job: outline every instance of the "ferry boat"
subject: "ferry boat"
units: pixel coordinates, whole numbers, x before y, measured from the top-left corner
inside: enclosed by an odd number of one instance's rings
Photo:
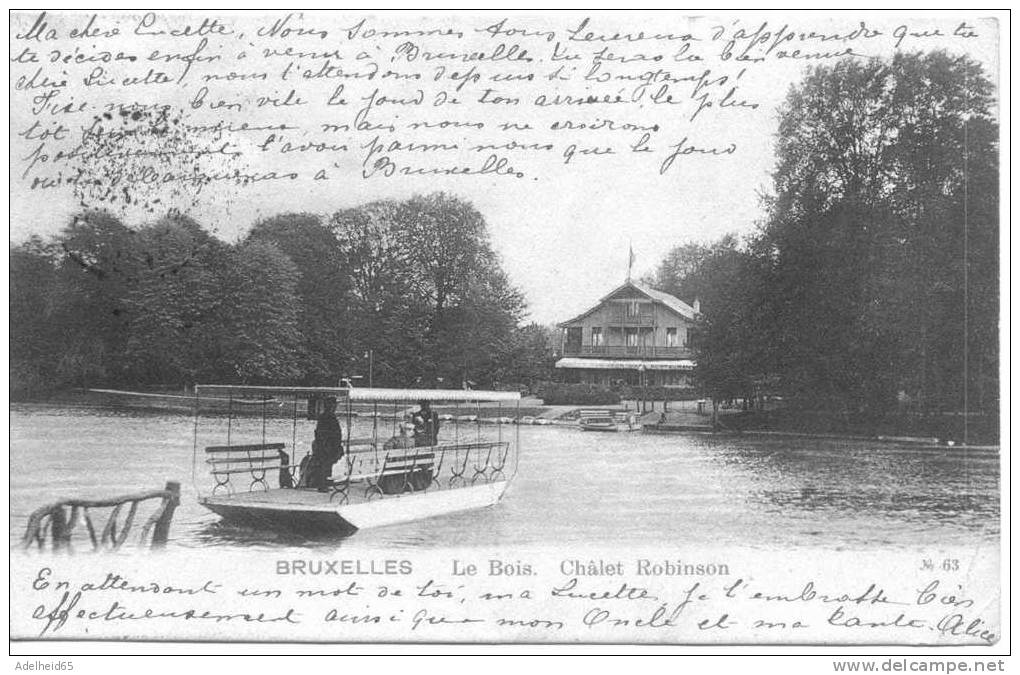
[[[282,387],[197,384],[195,392],[194,473],[200,504],[230,523],[305,533],[343,533],[497,505],[517,472],[519,434],[514,426],[482,425],[477,411],[482,403],[497,414],[519,410],[519,392],[322,387]],[[341,429],[343,454],[327,477],[310,481],[313,431],[310,422],[326,415],[334,415]],[[432,405],[455,408],[451,418],[437,423],[438,428],[416,438],[408,434],[409,416],[416,406],[430,410]],[[226,415],[203,416],[202,403],[206,397],[231,401]]]
[[[628,413],[615,414],[611,411],[606,409],[588,410],[580,410],[578,425],[582,431],[613,432],[636,431],[640,428],[635,423],[633,415]]]

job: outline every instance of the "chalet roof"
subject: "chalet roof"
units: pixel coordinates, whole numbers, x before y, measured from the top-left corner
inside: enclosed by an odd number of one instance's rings
[[[653,299],[658,301],[665,305],[670,309],[686,318],[694,320],[697,314],[693,308],[675,296],[654,289],[638,282],[630,282],[633,286]]]
[[[629,288],[636,290],[654,302],[661,304],[675,313],[689,320],[694,320],[698,314],[693,308],[678,298],[665,292],[659,291],[639,282],[628,280],[601,298],[595,305],[579,315],[558,324],[562,326],[575,322],[587,316],[598,309],[603,303],[622,291]]]

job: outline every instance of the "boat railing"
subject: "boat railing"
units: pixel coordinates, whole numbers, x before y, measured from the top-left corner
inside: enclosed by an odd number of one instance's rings
[[[453,489],[485,482],[503,481],[511,444],[506,441],[481,441],[461,443],[443,443],[430,446],[404,447],[382,449],[373,444],[366,444],[350,450],[343,460],[343,473],[339,476],[334,475],[332,501],[345,504],[351,498],[353,486],[363,485],[365,499],[371,499],[388,495]]]
[[[505,471],[512,443],[505,441],[488,441],[441,443],[430,446],[385,448],[383,443],[372,437],[345,440],[345,453],[335,468],[328,486],[331,502],[346,503],[350,499],[353,485],[360,484],[366,498],[423,491],[443,490],[506,479]],[[298,465],[292,463],[283,442],[205,447],[206,463],[213,480],[212,495],[264,491],[279,488],[297,488],[303,486]]]
[[[69,499],[39,508],[30,515],[22,543],[25,550],[34,546],[43,551],[49,541],[52,551],[71,551],[76,532],[80,532],[83,524],[93,551],[120,549],[128,539],[142,503],[158,500],[158,504],[141,529],[139,542],[154,549],[164,547],[167,541],[173,514],[180,502],[180,483],[171,481],[163,489],[106,499]],[[94,521],[104,517],[101,530]]]

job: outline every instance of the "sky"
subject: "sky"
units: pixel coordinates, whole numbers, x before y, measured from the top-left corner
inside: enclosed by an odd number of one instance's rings
[[[580,313],[625,279],[630,247],[636,255],[634,277],[650,272],[670,248],[689,241],[709,241],[728,233],[749,234],[762,214],[760,194],[768,190],[775,157],[776,110],[791,84],[801,78],[803,62],[772,63],[767,73],[749,73],[740,90],[760,105],[756,111],[703,116],[692,124],[658,111],[628,115],[663,123],[662,145],[688,137],[694,141],[735,143],[738,149],[731,157],[684,157],[662,176],[657,161],[635,162],[633,157],[576,159],[566,166],[560,158],[540,161],[527,167],[537,180],[518,180],[501,177],[405,177],[398,179],[360,179],[360,160],[353,155],[341,161],[330,181],[315,183],[307,180],[237,192],[222,188],[206,190],[188,213],[227,240],[237,240],[260,218],[283,212],[301,211],[325,214],[380,198],[404,198],[420,192],[448,191],[472,202],[489,223],[493,245],[509,275],[528,300],[530,320],[550,325]],[[10,238],[15,243],[32,234],[55,235],[78,208],[69,191],[29,191],[16,170],[31,147],[13,137]],[[965,17],[982,28],[982,38],[966,42],[966,51],[994,72],[998,51],[994,24]],[[24,129],[30,120],[24,93],[12,91],[11,136]],[[836,19],[798,19],[803,26],[824,28],[853,26],[859,17],[845,13]],[[890,33],[906,21],[900,17],[867,17],[868,24]],[[909,20],[910,30],[957,25],[955,17],[943,16],[936,21]],[[161,90],[159,96],[183,106],[187,92]],[[122,214],[127,223],[141,223],[153,216],[129,210]],[[572,25],[570,20],[544,17],[522,25],[552,22],[557,26]],[[306,114],[319,121],[330,119],[331,110],[318,109]],[[556,113],[533,113],[532,120],[548,125]],[[868,54],[889,55],[892,50],[888,44],[869,49]],[[906,46],[929,47],[935,42],[918,38]],[[936,45],[959,50],[958,43],[944,39]],[[678,26],[711,19],[683,20],[671,14]],[[600,117],[595,112],[571,115],[575,119]],[[784,16],[769,15],[769,21],[782,24]],[[737,20],[734,15],[710,20]]]

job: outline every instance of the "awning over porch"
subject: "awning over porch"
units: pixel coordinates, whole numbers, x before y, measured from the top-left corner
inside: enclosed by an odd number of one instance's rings
[[[566,357],[556,361],[555,368],[574,369],[625,370],[647,370],[670,371],[686,371],[693,370],[695,362],[688,359],[664,360],[639,360],[605,359]]]

